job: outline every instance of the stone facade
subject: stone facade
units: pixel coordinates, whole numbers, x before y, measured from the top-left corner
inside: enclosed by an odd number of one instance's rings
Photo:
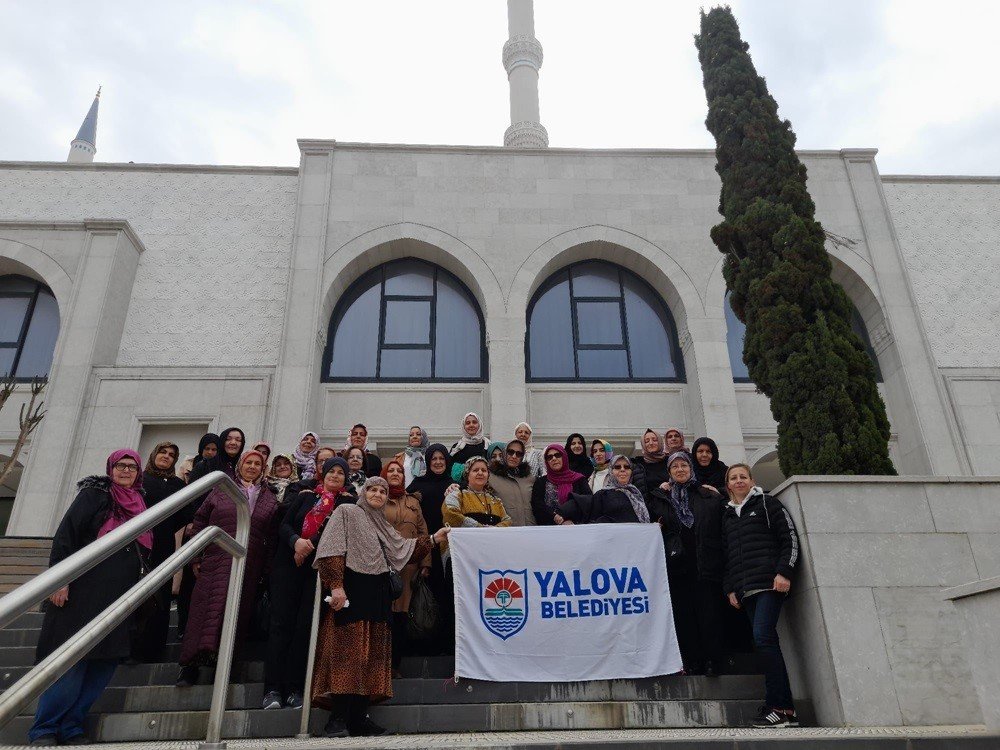
[[[363,420],[383,452],[397,448],[411,423],[422,423],[435,439],[454,440],[462,413],[481,412],[491,436],[505,437],[522,418],[534,424],[537,442],[564,438],[572,429],[607,438],[626,451],[648,425],[714,436],[726,460],[766,461],[774,455],[775,427],[766,399],[747,384],[734,384],[727,351],[721,257],[707,236],[717,217],[719,182],[709,150],[606,150],[404,146],[301,141],[298,169],[148,165],[0,163],[0,269],[44,280],[56,295],[63,323],[48,391],[51,411],[22,459],[26,465],[10,532],[43,535],[53,529],[79,475],[94,471],[112,449],[174,424],[218,429],[233,423],[285,450],[306,427],[339,444],[351,423]],[[994,284],[965,284],[965,265],[945,283],[949,302],[933,300],[933,257],[987,256],[991,236],[985,219],[995,182],[968,180],[955,185],[879,177],[872,150],[802,152],[819,217],[833,239],[827,244],[836,274],[863,317],[884,377],[882,389],[892,424],[891,453],[902,473],[944,475],[999,472],[1000,346],[983,333],[997,301]],[[328,324],[339,297],[364,273],[388,260],[409,256],[425,259],[453,273],[468,287],[483,312],[489,363],[488,382],[419,384],[325,383],[321,378]],[[594,257],[620,264],[649,283],[669,307],[678,329],[686,382],[636,384],[528,383],[525,376],[526,310],[533,295],[551,274],[570,263]],[[934,213],[952,189],[980,197],[975,210],[959,194],[951,220]],[[14,441],[17,404],[0,415],[0,452]],[[114,234],[118,254],[110,267],[96,248]],[[956,335],[967,351],[957,352],[946,342]],[[962,224],[955,243],[947,227]]]

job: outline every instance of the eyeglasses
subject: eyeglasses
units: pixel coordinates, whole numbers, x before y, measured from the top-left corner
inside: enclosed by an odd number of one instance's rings
[[[138,471],[138,467],[135,463],[120,462],[116,462],[112,468],[124,473],[133,473]]]
[[[550,461],[554,459],[559,458],[561,459],[561,454],[557,453],[551,453],[553,454],[549,454],[545,455],[545,459],[546,461]]]
[[[524,452],[510,449],[506,450],[507,455],[511,456],[520,457],[524,456]]]

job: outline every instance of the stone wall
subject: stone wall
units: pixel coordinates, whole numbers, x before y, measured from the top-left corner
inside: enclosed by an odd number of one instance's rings
[[[962,620],[950,603],[940,600],[941,589],[1000,574],[1000,479],[948,477],[794,477],[774,491],[795,520],[801,541],[802,563],[779,626],[795,697],[809,700],[821,725],[891,726],[982,723],[983,718],[963,640]]]

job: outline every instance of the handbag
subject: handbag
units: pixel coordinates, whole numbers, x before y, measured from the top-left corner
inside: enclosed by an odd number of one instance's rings
[[[439,621],[439,607],[434,595],[423,576],[417,575],[411,583],[411,596],[408,615],[407,628],[410,638],[417,640],[429,639],[437,629]]]
[[[135,613],[139,622],[144,622],[156,614],[163,606],[161,601],[160,592],[157,591],[153,593],[136,608]],[[147,562],[143,556],[137,541],[133,542],[139,564],[139,579],[140,583],[149,573],[150,569]]]
[[[399,599],[403,592],[404,588],[404,583],[400,573],[395,571],[389,561],[385,550],[380,541],[379,543],[388,569],[391,597],[393,601]]]

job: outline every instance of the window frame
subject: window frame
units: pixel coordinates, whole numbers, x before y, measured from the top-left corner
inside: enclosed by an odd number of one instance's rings
[[[525,321],[525,374],[527,383],[686,383],[686,371],[676,323],[669,307],[656,290],[638,275],[618,264],[600,259],[585,259],[561,267],[546,278],[533,295],[527,309]],[[543,377],[531,375],[530,343],[531,323],[535,305],[555,284],[549,283],[565,272],[568,281],[574,368],[576,377]],[[634,377],[629,336],[624,282],[625,274],[629,274],[637,283],[646,287],[661,306],[661,311],[665,314],[670,327],[666,330],[673,365],[676,375],[672,377]],[[581,302],[618,303],[622,344],[580,344],[577,304]],[[614,271],[618,283],[619,297],[595,295],[574,295],[573,270],[582,265],[602,265]],[[625,351],[628,375],[624,377],[580,377],[579,351],[595,351]]]
[[[485,320],[479,303],[465,284],[449,271],[429,261],[409,256],[386,261],[363,274],[357,279],[341,294],[328,323],[327,338],[324,348],[321,383],[483,383],[488,382],[488,354],[486,346]],[[440,274],[444,274],[466,298],[476,313],[479,325],[480,377],[435,377],[436,364],[438,279]],[[372,377],[330,375],[336,327],[348,307],[347,300],[354,298],[352,304],[361,297],[352,293],[362,286],[368,287],[368,282],[378,274],[379,302],[378,340],[376,347],[376,375]],[[385,332],[387,301],[426,301],[430,303],[429,344],[411,344],[385,343]],[[416,262],[429,267],[432,272],[432,294],[386,294],[386,270],[393,265],[405,262]],[[431,355],[431,376],[384,377],[380,375],[383,349],[388,350],[421,351],[429,350]]]
[[[0,341],[0,350],[15,349],[15,355],[10,367],[9,373],[16,373],[22,357],[28,333],[34,314],[38,298],[44,288],[54,299],[54,295],[46,285],[35,279],[19,274],[1,274],[0,280],[7,278],[21,279],[34,285],[34,290],[30,292],[7,292],[0,290],[0,298],[7,299],[30,299],[23,317],[18,338],[13,342]],[[40,376],[31,377],[14,377],[14,383],[29,383]],[[48,373],[44,377],[48,379]]]

